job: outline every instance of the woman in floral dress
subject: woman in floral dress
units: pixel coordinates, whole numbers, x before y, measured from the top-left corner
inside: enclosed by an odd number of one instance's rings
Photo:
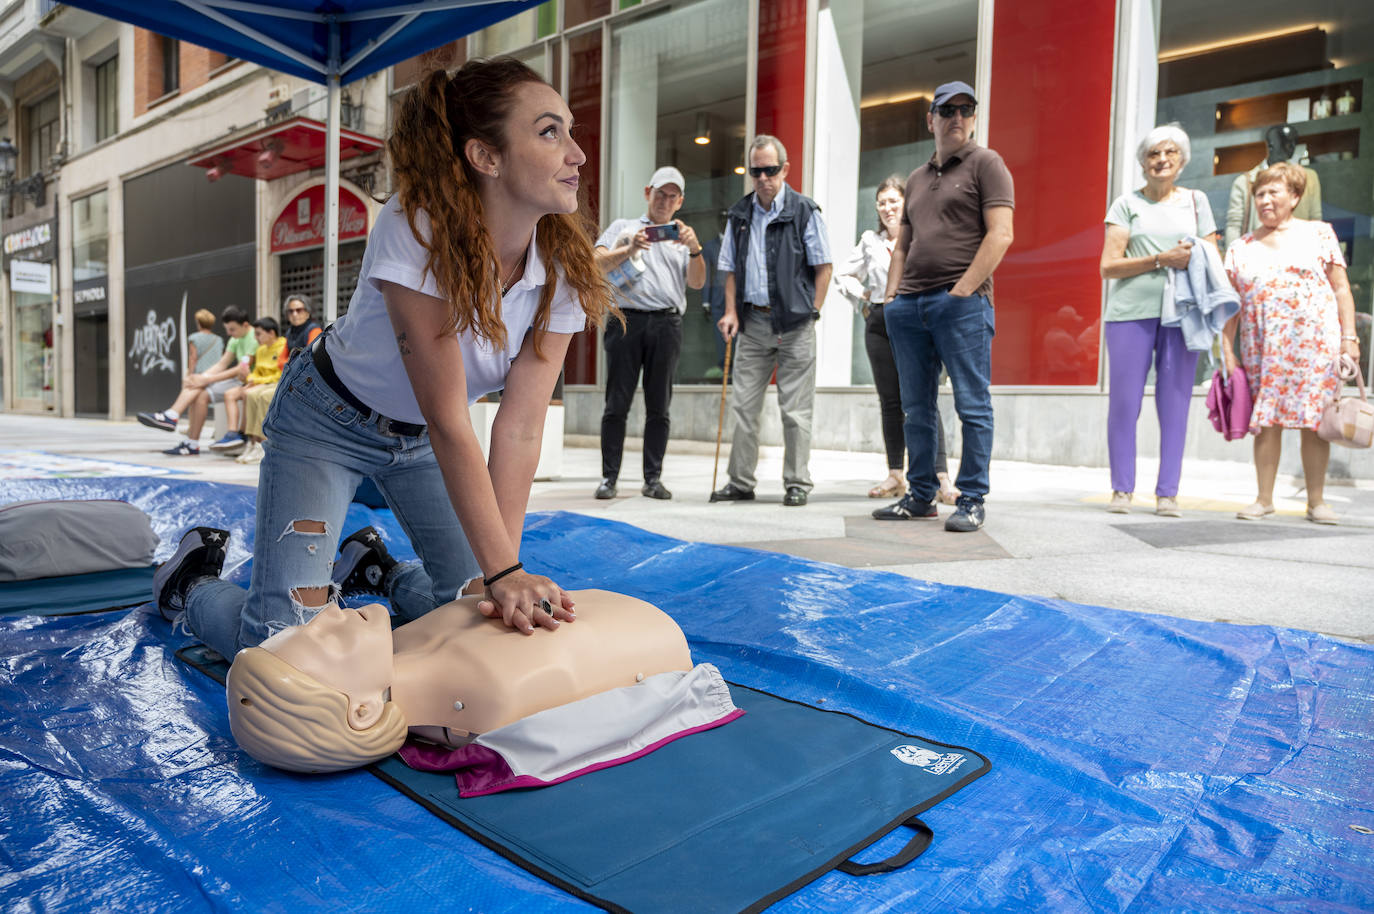
[[[1274,512],[1273,495],[1284,428],[1301,429],[1301,453],[1307,491],[1307,520],[1321,524],[1337,524],[1337,514],[1322,500],[1330,445],[1315,434],[1325,404],[1338,389],[1337,361],[1343,352],[1358,361],[1359,350],[1354,321],[1354,306],[1343,256],[1331,226],[1324,222],[1292,219],[1292,213],[1305,188],[1306,178],[1302,169],[1285,161],[1261,171],[1252,187],[1261,226],[1234,242],[1226,252],[1225,267],[1243,302],[1241,312],[1229,323],[1223,336],[1223,355],[1228,376],[1236,360],[1232,339],[1239,322],[1240,358],[1248,378],[1254,404],[1250,425],[1256,435],[1254,451],[1258,489],[1257,501],[1237,513],[1238,518],[1256,521]]]

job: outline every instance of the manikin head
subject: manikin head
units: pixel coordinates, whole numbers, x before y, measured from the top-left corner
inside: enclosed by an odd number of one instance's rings
[[[1287,123],[1269,127],[1264,134],[1267,148],[1267,164],[1272,166],[1290,160],[1296,150],[1298,139],[1297,130]]]
[[[307,624],[284,629],[257,647],[239,652],[230,669],[227,688],[231,731],[240,746],[257,760],[285,770],[314,773],[348,770],[386,757],[403,745],[408,727],[400,709],[387,696],[393,672],[391,627],[387,610],[376,604],[357,610],[344,610],[328,604]]]

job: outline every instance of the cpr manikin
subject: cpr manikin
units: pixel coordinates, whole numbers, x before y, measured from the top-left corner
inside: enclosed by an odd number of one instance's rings
[[[636,685],[660,674],[693,671],[692,660],[682,631],[664,612],[643,601],[610,592],[591,590],[572,593],[578,609],[577,621],[524,636],[476,610],[479,597],[463,597],[392,631],[389,614],[378,604],[351,611],[328,606],[306,624],[289,628],[236,655],[227,680],[231,730],[242,748],[261,761],[288,770],[318,772],[354,768],[386,757],[403,745],[408,731],[436,743],[454,746],[552,708]]]

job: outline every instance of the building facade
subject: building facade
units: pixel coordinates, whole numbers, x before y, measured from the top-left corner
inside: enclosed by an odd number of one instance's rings
[[[790,151],[790,185],[821,203],[837,263],[875,222],[874,189],[889,174],[906,175],[934,151],[924,118],[934,86],[955,78],[976,86],[980,101],[977,139],[1001,152],[1016,179],[1016,241],[997,273],[993,371],[998,457],[1105,466],[1106,379],[1101,342],[1105,286],[1098,273],[1106,208],[1116,196],[1143,184],[1135,146],[1153,125],[1177,120],[1192,137],[1192,157],[1179,183],[1203,191],[1223,224],[1233,180],[1265,157],[1264,130],[1288,122],[1301,137],[1295,157],[1320,174],[1323,209],[1346,250],[1366,359],[1374,288],[1374,119],[1374,5],[1323,0],[1296,5],[1275,0],[1020,0],[551,0],[533,10],[347,87],[343,213],[356,213],[341,250],[340,313],[352,288],[366,230],[389,183],[379,154],[391,105],[425,68],[500,53],[524,59],[566,95],[588,160],[583,170],[584,211],[597,227],[643,212],[642,187],[656,165],[675,164],[687,177],[683,217],[714,252],[724,210],[748,190],[743,151],[759,132],[779,136]],[[176,389],[186,313],[233,304],[275,315],[284,291],[318,289],[322,256],[310,226],[323,201],[312,121],[323,120],[322,90],[295,79],[44,0],[10,4],[0,25],[0,131],[18,151],[7,177],[0,145],[0,232],[5,276],[0,291],[0,403],[5,409],[119,417],[164,404]],[[878,408],[855,308],[832,288],[819,327],[815,446],[880,452]],[[721,345],[701,294],[690,292],[672,419],[675,438],[715,439]],[[597,434],[603,394],[599,338],[590,332],[577,339],[566,366],[563,394],[569,433]],[[1245,461],[1250,450],[1211,433],[1200,403],[1193,410],[1189,455]],[[1332,473],[1374,477],[1370,455],[1337,450]],[[763,441],[780,442],[776,410],[764,409]],[[1141,421],[1141,453],[1153,449],[1153,422]],[[951,407],[942,411],[957,448],[957,424]]]
[[[215,52],[45,0],[12,5],[6,39],[0,40],[0,94],[10,125],[0,130],[17,149],[17,168],[0,193],[5,277],[0,297],[0,404],[7,410],[118,419],[169,404],[181,384],[187,334],[195,331],[194,311],[236,305],[252,316],[278,317],[286,294],[305,294],[322,314],[324,89]],[[339,313],[351,295],[366,233],[378,207],[370,192],[381,183],[381,138],[386,132],[388,74],[381,73],[347,87],[344,110]]]
[[[1090,0],[555,0],[395,70],[394,85],[403,88],[424,66],[507,52],[531,64],[564,93],[580,126],[574,134],[587,152],[584,208],[598,226],[643,212],[642,187],[656,165],[675,164],[689,183],[680,215],[714,251],[722,211],[750,189],[742,168],[746,145],[759,132],[779,136],[790,151],[790,185],[821,203],[837,263],[875,222],[875,187],[890,173],[904,177],[934,152],[924,118],[935,86],[955,78],[974,84],[980,97],[978,140],[1002,153],[1016,180],[1015,243],[996,274],[993,368],[998,457],[1105,466],[1106,389],[1100,320],[1107,287],[1098,274],[1105,211],[1114,197],[1144,184],[1135,146],[1155,124],[1178,121],[1192,137],[1192,157],[1179,183],[1205,192],[1220,225],[1225,220],[1232,181],[1265,157],[1263,133],[1272,124],[1293,123],[1302,141],[1294,156],[1320,173],[1324,211],[1346,250],[1367,359],[1374,276],[1370,215],[1374,200],[1374,98],[1365,106],[1364,88],[1374,89],[1374,6],[1328,0],[1298,5],[1270,0]],[[843,450],[881,451],[879,417],[857,313],[832,287],[820,323],[814,444]],[[684,348],[673,407],[673,436],[710,441],[717,435],[720,345],[700,293],[689,291]],[[598,341],[587,334],[567,361],[565,396],[569,432],[596,436],[603,399]],[[1210,429],[1201,403],[1210,369],[1203,359],[1189,439],[1190,455],[1249,461],[1249,446],[1226,443]],[[1368,455],[1336,449],[1332,474],[1374,475]],[[781,442],[776,410],[764,409],[764,441]],[[1140,423],[1142,455],[1153,448],[1153,422]],[[957,443],[953,406],[942,411]]]

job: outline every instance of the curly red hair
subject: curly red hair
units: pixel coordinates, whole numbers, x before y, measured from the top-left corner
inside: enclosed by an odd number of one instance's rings
[[[402,206],[415,239],[427,250],[425,272],[433,276],[440,294],[450,306],[443,334],[469,331],[499,347],[506,346],[506,330],[500,308],[499,262],[492,239],[485,226],[476,176],[462,151],[470,138],[500,149],[506,148],[503,125],[512,107],[513,89],[524,83],[545,81],[527,65],[511,57],[469,61],[451,75],[440,69],[425,75],[400,103],[388,146]],[[548,326],[552,302],[559,278],[555,263],[575,291],[588,320],[599,327],[614,309],[610,289],[593,256],[593,234],[580,214],[545,214],[536,227],[537,248],[549,268],[534,320],[536,346]],[[422,211],[428,217],[430,233],[427,239],[417,227],[417,214]]]

